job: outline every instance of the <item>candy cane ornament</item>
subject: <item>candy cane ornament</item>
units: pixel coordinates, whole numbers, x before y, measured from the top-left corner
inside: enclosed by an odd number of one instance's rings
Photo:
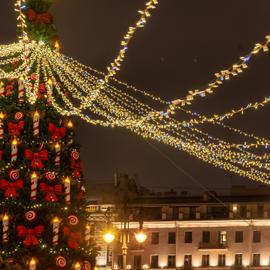
[[[24,78],[22,77],[20,77],[18,81],[18,99],[19,103],[22,103],[24,100],[24,87],[25,89]]]
[[[65,202],[66,204],[70,204],[71,198],[71,183],[69,178],[67,177],[64,181],[64,188],[65,198]]]
[[[55,162],[55,166],[60,166],[61,154],[61,147],[59,143],[56,143],[55,147],[56,155]]]
[[[4,117],[4,115],[1,111],[0,116],[0,140],[3,140],[4,138],[4,121],[3,123]]]
[[[33,120],[33,134],[34,136],[38,136],[39,134],[39,130],[40,116],[38,112],[37,111],[34,113]]]

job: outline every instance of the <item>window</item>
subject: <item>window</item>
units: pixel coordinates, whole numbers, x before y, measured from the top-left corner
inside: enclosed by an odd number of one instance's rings
[[[176,242],[176,233],[174,232],[169,232],[168,235],[168,244],[175,244]]]
[[[264,216],[264,205],[258,205],[257,208],[257,217],[259,218],[263,218]]]
[[[192,243],[192,232],[185,232],[185,237],[184,242],[187,243]]]
[[[159,267],[158,263],[159,265],[159,259],[158,255],[152,255],[151,257],[151,261],[150,262],[151,268],[158,268]]]
[[[253,254],[252,261],[252,265],[255,266],[260,266],[260,254]]]
[[[118,268],[122,269],[123,267],[123,259],[122,255],[119,255],[117,258],[117,260]]]
[[[210,231],[203,231],[202,234],[202,242],[205,243],[209,243],[210,241]]]
[[[240,213],[239,213],[241,217],[242,218],[246,218],[247,216],[247,206],[245,205],[241,205],[240,208]]]
[[[235,254],[235,266],[242,266],[242,254]]]
[[[152,232],[151,239],[151,244],[159,244],[159,232]]]
[[[176,266],[176,256],[174,255],[169,255],[168,258],[168,268],[175,268]]]
[[[202,267],[209,267],[209,255],[202,255]]]
[[[184,269],[187,270],[191,269],[192,265],[192,255],[184,255]]]
[[[253,243],[260,243],[261,241],[261,232],[259,231],[254,231],[253,234]]]
[[[235,243],[242,243],[243,241],[243,231],[236,231],[235,234]]]
[[[140,270],[142,268],[141,265],[141,256],[139,255],[135,255],[134,258],[134,270]]]
[[[224,254],[219,254],[218,257],[218,266],[222,267],[226,265],[226,255]]]
[[[219,245],[221,246],[225,246],[227,243],[227,232],[226,231],[223,231],[219,232]]]

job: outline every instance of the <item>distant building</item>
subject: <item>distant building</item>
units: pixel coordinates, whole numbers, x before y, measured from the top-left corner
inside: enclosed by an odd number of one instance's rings
[[[186,193],[179,194],[173,190],[169,192],[156,194],[148,192],[141,193],[132,185],[131,198],[128,202],[128,207],[132,213],[129,217],[129,237],[127,261],[128,269],[138,270],[143,269],[180,269],[187,270],[204,268],[231,269],[241,269],[245,267],[256,269],[270,269],[270,190],[266,187],[260,187],[256,189],[250,189],[243,187],[234,187],[225,195],[208,192],[201,195],[191,196]],[[104,258],[97,263],[99,267],[106,266],[121,270],[122,262],[120,237],[112,244],[109,251],[104,243],[103,249],[108,252],[103,252]],[[138,219],[144,220],[143,225],[148,237],[144,244],[137,244],[134,238],[134,233],[139,226]],[[88,207],[96,206],[96,211],[92,208],[93,218],[93,223],[98,224],[94,220],[109,207],[115,208],[115,201],[111,201],[111,204],[104,204],[100,201]],[[114,222],[116,228],[120,229],[120,223],[116,214]],[[104,214],[103,223],[99,221],[99,226],[104,227]],[[101,239],[101,234],[95,233],[96,237]],[[111,193],[117,191],[116,184]]]

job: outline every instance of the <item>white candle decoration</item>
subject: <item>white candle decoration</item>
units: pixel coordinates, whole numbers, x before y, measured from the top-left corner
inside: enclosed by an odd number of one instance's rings
[[[74,137],[73,128],[73,124],[71,120],[70,120],[67,125],[67,127],[71,130],[72,130],[70,133],[71,138],[70,139],[68,143],[68,145],[72,145],[73,143],[73,135]]]
[[[87,245],[89,245],[91,233],[91,226],[88,224],[87,223],[85,230],[85,241]]]
[[[22,103],[24,100],[24,87],[25,89],[24,78],[22,77],[20,77],[18,81],[18,97],[19,103]]]
[[[33,134],[34,136],[38,136],[39,134],[39,128],[40,116],[38,112],[35,112],[33,118]]]
[[[3,123],[4,117],[4,115],[1,111],[0,116],[0,140],[3,140],[4,136],[4,121]]]
[[[3,237],[2,235],[3,241],[4,243],[8,242],[9,238],[9,219],[8,215],[5,214],[2,221],[3,231]]]
[[[37,191],[38,181],[38,177],[36,173],[34,172],[31,176],[31,200],[33,201],[37,200]]]
[[[81,265],[78,261],[75,265],[75,270],[81,270]]]
[[[52,103],[53,85],[53,83],[51,79],[49,79],[47,85],[47,101],[48,105],[51,105]]]
[[[33,258],[32,258],[29,265],[29,270],[36,270],[36,260]]]
[[[4,96],[5,90],[4,84],[1,80],[0,85],[0,97],[3,96]]]
[[[65,200],[66,204],[70,204],[71,199],[71,195],[70,190],[71,186],[70,179],[67,177],[64,181],[64,188]]]
[[[52,223],[53,225],[53,246],[54,246],[58,245],[59,241],[59,233],[60,225],[60,221],[57,217],[55,218],[54,218]]]
[[[16,138],[12,141],[11,148],[11,162],[13,162],[17,160],[18,156],[18,143],[16,139]]]
[[[55,166],[60,166],[61,154],[61,147],[59,143],[56,143],[55,147],[56,155],[55,162]]]

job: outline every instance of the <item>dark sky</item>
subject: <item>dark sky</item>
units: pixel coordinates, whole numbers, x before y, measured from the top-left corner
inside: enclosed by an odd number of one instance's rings
[[[227,67],[240,57],[250,51],[255,42],[264,40],[264,36],[270,32],[270,0],[264,0],[160,0],[160,6],[154,13],[145,29],[139,32],[130,47],[127,59],[118,78],[136,86],[168,99],[183,97],[188,90],[203,86],[211,80],[215,72]],[[136,20],[138,9],[144,6],[144,0],[55,0],[53,11],[64,53],[86,64],[103,71],[118,52],[120,40],[129,25]],[[93,127],[80,122],[78,130],[78,138],[81,143],[87,182],[92,183],[111,181],[114,171],[125,172],[131,175],[137,175],[140,184],[151,187],[199,188],[153,149],[142,139],[124,130]],[[195,103],[191,109],[208,114],[215,112],[221,113],[231,108],[260,99],[270,94],[269,84],[270,56],[264,55],[256,58],[251,64],[248,72],[227,84],[216,94]],[[210,166],[184,153],[159,144],[154,144],[163,152],[201,183],[209,188],[227,188],[232,184],[249,184],[250,180],[241,178]],[[269,114],[270,110],[266,108],[258,112],[249,113],[230,122],[229,124],[265,137],[270,136]],[[13,13],[13,0],[0,0],[0,43],[8,43],[15,40],[15,17]]]

